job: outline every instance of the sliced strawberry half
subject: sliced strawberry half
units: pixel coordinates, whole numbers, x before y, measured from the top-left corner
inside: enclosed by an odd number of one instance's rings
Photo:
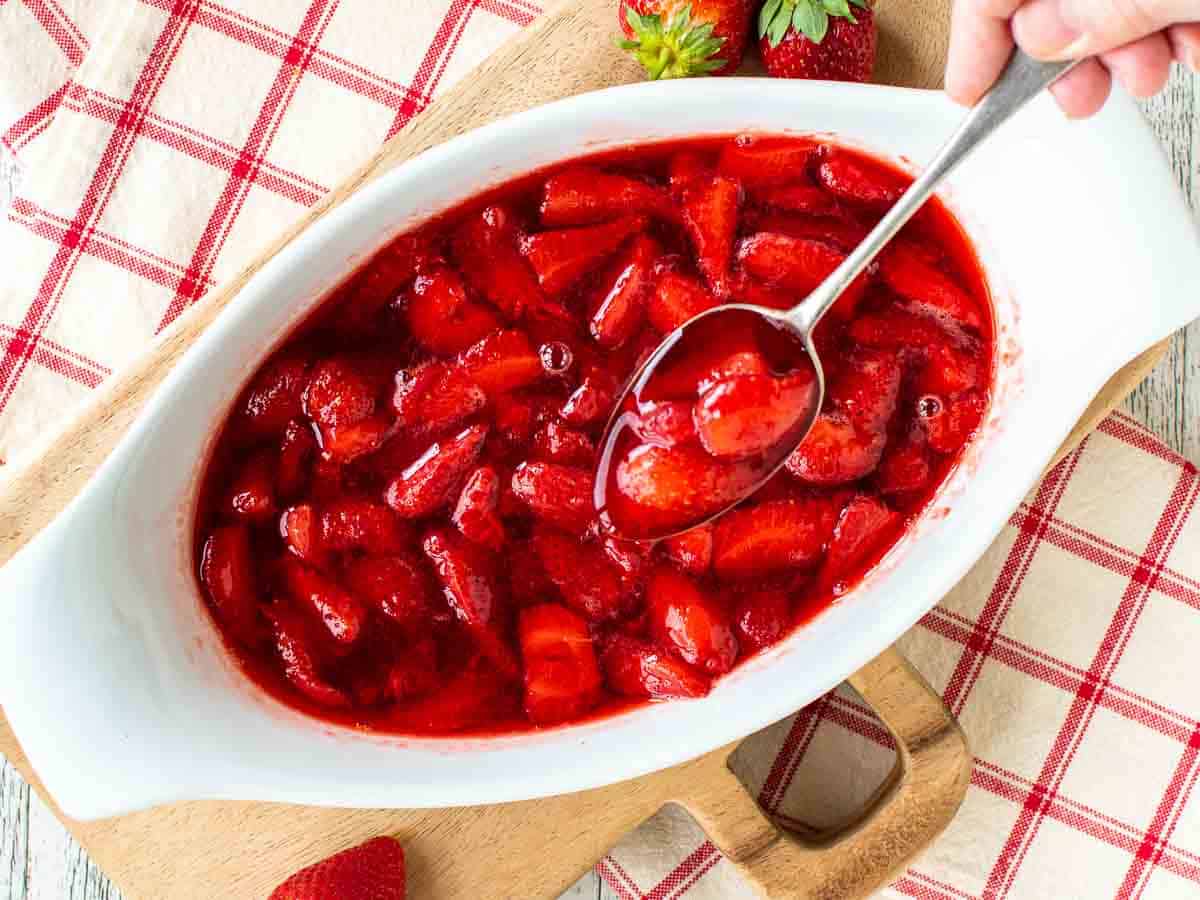
[[[314,569],[297,560],[285,558],[279,563],[283,581],[289,594],[304,608],[323,624],[327,632],[339,645],[352,645],[358,638],[366,619],[366,609],[359,601],[348,593],[336,582]]]
[[[560,415],[565,422],[576,427],[586,426],[603,422],[610,414],[618,386],[610,374],[600,369],[595,369],[588,374],[564,403],[560,410]]]
[[[731,459],[752,457],[771,451],[813,413],[817,400],[815,374],[807,367],[785,376],[761,375],[737,376],[718,380],[701,393],[694,412],[696,427],[701,443],[711,455]]]
[[[616,634],[609,638],[600,658],[606,682],[611,690],[620,695],[655,700],[702,697],[709,693],[711,686],[709,678],[701,672],[650,643],[625,634]]]
[[[586,620],[557,604],[542,604],[520,610],[518,622],[518,634],[524,666],[525,701],[524,708],[529,718],[538,725],[550,725],[582,716],[600,701],[602,684],[599,668]]]
[[[412,464],[388,483],[384,496],[385,502],[403,518],[420,518],[434,513],[454,497],[463,480],[479,459],[487,434],[487,426],[477,425],[466,429],[451,439],[434,443]]]
[[[954,453],[968,441],[979,426],[986,408],[986,398],[980,391],[969,391],[959,396],[946,399],[931,397],[918,401],[918,414],[922,415],[931,449],[944,454]]]
[[[602,347],[611,348],[621,345],[635,334],[643,319],[645,297],[652,285],[654,265],[661,252],[659,245],[652,239],[644,235],[638,235],[599,279],[587,302],[590,334]]]
[[[766,284],[781,287],[803,297],[817,287],[845,259],[844,254],[822,241],[765,232],[759,232],[741,240],[738,250],[738,257],[746,271]]]
[[[708,574],[711,568],[713,555],[713,538],[714,526],[709,522],[662,541],[663,555],[684,572],[697,577],[702,577]]]
[[[297,354],[284,354],[269,361],[257,374],[248,388],[239,406],[239,424],[255,436],[261,437],[282,432],[289,421],[302,415],[302,396],[308,380],[309,360]]]
[[[401,370],[397,375],[392,404],[401,425],[420,432],[438,432],[460,423],[481,410],[487,405],[487,396],[479,385],[459,367],[441,361],[430,361],[407,370]]]
[[[406,876],[404,852],[399,842],[391,837],[377,837],[359,845],[340,852],[293,874],[273,891],[267,900],[329,900],[334,897],[343,900],[406,900]]]
[[[682,211],[684,226],[695,249],[697,265],[706,278],[713,293],[720,297],[728,295],[734,236],[737,230],[739,208],[741,201],[741,188],[738,181],[728,177],[716,176],[705,182],[694,183],[685,190],[682,199]]]
[[[530,385],[541,379],[545,374],[541,359],[532,346],[528,337],[521,331],[507,330],[493,333],[461,353],[456,364],[456,369],[472,383],[479,386],[488,397],[492,398]]]
[[[521,243],[521,249],[533,270],[541,289],[549,296],[556,297],[568,288],[581,276],[594,269],[621,246],[628,237],[645,228],[645,220],[638,216],[626,216],[610,223],[538,233],[524,237]]]
[[[858,428],[842,412],[820,413],[808,434],[785,463],[788,472],[796,478],[809,484],[824,485],[845,484],[870,474],[878,465],[886,443],[886,431],[868,431]]]
[[[472,541],[498,551],[505,541],[505,530],[498,513],[498,506],[500,494],[500,479],[495,469],[489,466],[483,466],[478,468],[467,478],[450,520],[463,536]]]
[[[276,512],[275,485],[276,458],[269,452],[260,452],[250,457],[237,472],[230,490],[227,508],[234,516],[252,522],[262,522],[268,519]]]
[[[609,622],[627,617],[633,612],[636,603],[635,584],[608,558],[602,547],[594,543],[581,543],[579,539],[552,528],[541,526],[534,530],[533,544],[546,575],[569,607],[594,622]]]
[[[757,652],[782,640],[791,628],[791,602],[786,591],[776,588],[765,588],[748,592],[739,599],[734,613],[735,629],[740,646],[747,652]]]
[[[618,491],[633,504],[681,526],[712,514],[740,498],[757,480],[757,470],[744,463],[715,460],[699,447],[679,446],[667,448],[643,444],[634,448],[618,465],[615,478]]]
[[[807,498],[773,501],[730,511],[717,522],[714,534],[714,568],[718,576],[724,579],[736,579],[795,569],[809,569],[819,562],[833,530],[839,510],[828,497]]]
[[[392,431],[392,423],[385,414],[377,414],[357,422],[326,426],[322,426],[318,432],[322,458],[341,464],[347,463],[376,451],[383,445]]]
[[[377,555],[396,554],[412,545],[412,533],[393,511],[382,504],[365,498],[344,496],[322,505],[319,522],[319,538],[324,547],[338,551],[355,550]]]
[[[825,589],[840,593],[837,587],[838,582],[852,574],[881,546],[893,535],[901,520],[900,514],[889,508],[883,500],[873,494],[859,493],[853,497],[839,515],[818,580]]]
[[[914,423],[890,442],[883,453],[875,479],[878,488],[884,495],[910,492],[922,489],[927,485],[932,474],[931,463],[926,434],[922,425]]]
[[[918,309],[936,316],[946,316],[960,326],[977,331],[982,327],[983,320],[978,306],[964,289],[952,278],[930,262],[920,248],[902,241],[896,241],[880,257],[879,272],[882,280],[893,292],[912,301]]]
[[[590,467],[595,457],[595,445],[591,438],[582,432],[568,428],[564,423],[554,420],[546,424],[533,436],[532,443],[535,456],[545,461],[567,466]]]
[[[518,233],[512,213],[506,207],[493,205],[468,218],[456,231],[451,242],[451,252],[460,270],[477,294],[487,299],[511,320],[516,320],[527,306],[539,306],[544,302],[537,280],[517,247]]]
[[[668,648],[684,661],[711,675],[720,675],[730,670],[737,657],[738,647],[729,616],[716,600],[708,595],[691,579],[673,568],[663,567],[651,573],[647,581],[646,592],[651,630],[660,646]]]
[[[639,418],[638,431],[644,441],[664,447],[669,447],[694,441],[697,437],[696,428],[692,413],[694,404],[686,401],[660,401],[646,404],[646,408]]]
[[[815,141],[798,140],[793,138],[783,139],[743,135],[722,147],[717,166],[719,172],[737,179],[748,187],[776,186],[806,180],[808,167],[818,145]]]
[[[289,550],[299,558],[316,566],[320,566],[326,557],[320,539],[320,522],[319,515],[311,504],[304,503],[289,507],[282,512],[279,521],[279,532]]]
[[[215,528],[205,542],[201,553],[200,574],[217,616],[243,644],[252,645],[260,638],[257,623],[257,584],[254,560],[250,548],[249,528],[240,524]]]
[[[670,223],[677,219],[677,213],[668,196],[659,188],[634,178],[608,173],[590,166],[578,166],[555,174],[546,180],[539,209],[542,225],[552,228],[599,224],[636,213],[655,216]]]
[[[425,565],[411,553],[406,552],[390,556],[352,558],[346,563],[344,573],[345,586],[358,598],[389,619],[414,630],[424,630],[436,621],[447,621],[445,614],[439,615],[432,581]]]
[[[321,426],[334,426],[355,424],[369,417],[374,412],[378,386],[349,360],[335,357],[321,361],[313,368],[303,394],[303,408],[306,415]]]
[[[882,166],[873,164],[856,155],[829,148],[816,169],[817,180],[825,189],[838,198],[873,209],[884,209],[893,205],[908,187],[907,181],[894,172]]]
[[[407,319],[411,333],[424,348],[437,355],[448,356],[460,352],[502,326],[494,312],[485,305],[471,301],[461,278],[454,270],[446,266],[438,266],[420,274],[416,277],[409,292],[406,307]]]
[[[275,482],[278,495],[286,501],[296,497],[303,493],[309,482],[312,461],[317,451],[317,440],[311,427],[301,419],[293,419],[285,427],[275,468]]]
[[[327,653],[322,652],[322,640],[306,617],[279,602],[266,607],[265,612],[273,627],[275,650],[285,676],[292,685],[306,697],[321,706],[336,708],[350,706],[350,700],[346,694],[328,681],[321,673],[321,666]]]
[[[661,274],[646,301],[646,315],[651,325],[662,334],[668,333],[700,313],[717,306],[719,301],[698,281],[679,272],[667,271]]]
[[[581,533],[587,530],[595,516],[593,496],[593,473],[589,470],[550,463],[531,461],[520,464],[513,473],[512,488],[516,496],[525,503],[536,516],[574,533]]]

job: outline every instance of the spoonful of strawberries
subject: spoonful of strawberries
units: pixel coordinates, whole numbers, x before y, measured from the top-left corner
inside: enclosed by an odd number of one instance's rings
[[[819,322],[960,162],[1031,99],[1073,67],[1077,61],[1041,63],[1016,50],[995,85],[969,113],[932,162],[850,254],[803,301],[785,310],[745,303],[729,303],[704,311],[669,333],[634,374],[614,408],[601,441],[594,487],[594,501],[603,529],[624,539],[652,540],[683,532],[719,515],[764,484],[804,440],[818,418],[825,395],[825,375],[812,337]]]

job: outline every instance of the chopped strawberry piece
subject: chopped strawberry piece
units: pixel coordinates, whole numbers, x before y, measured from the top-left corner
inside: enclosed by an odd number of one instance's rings
[[[540,213],[542,224],[548,227],[589,225],[606,222],[634,213],[642,213],[655,216],[669,222],[676,219],[675,208],[662,190],[647,183],[633,178],[607,173],[589,166],[579,166],[551,176],[544,185]]]
[[[284,510],[280,517],[279,524],[280,534],[289,550],[299,558],[318,566],[324,557],[324,549],[320,543],[320,526],[319,517],[311,504],[300,504]]]
[[[322,706],[333,708],[345,707],[350,704],[349,697],[322,676],[320,670],[323,655],[320,651],[321,641],[305,617],[278,603],[266,608],[266,614],[274,627],[275,649],[285,676],[292,685],[310,700]]]
[[[756,652],[779,642],[791,628],[791,603],[786,591],[773,588],[750,591],[739,599],[734,616],[736,634],[743,651]]]
[[[890,307],[881,311],[867,313],[856,318],[850,325],[848,332],[849,337],[858,344],[868,347],[898,350],[912,349],[923,350],[942,346],[955,336],[930,318],[907,311],[899,307]]]
[[[285,428],[275,469],[275,482],[278,494],[285,500],[293,498],[303,493],[309,481],[311,462],[317,450],[317,440],[310,426],[298,419],[293,419]]]
[[[594,443],[586,434],[571,429],[559,421],[551,421],[541,428],[534,436],[532,442],[535,456],[546,461],[568,466],[589,467],[592,463],[596,453]]]
[[[228,509],[234,516],[253,522],[261,522],[271,517],[276,512],[275,493],[275,458],[272,454],[260,452],[249,458],[237,473],[229,494]]]
[[[601,695],[601,677],[587,623],[576,614],[556,604],[544,604],[520,610],[518,632],[524,666],[525,698],[524,707],[529,718],[538,725],[550,725],[582,716],[598,703]]]
[[[503,394],[497,396],[493,404],[493,428],[497,439],[508,448],[519,448],[525,445],[534,433],[536,425],[533,405],[524,398]]]
[[[650,574],[646,589],[651,629],[658,644],[669,649],[686,662],[711,675],[720,675],[730,670],[737,656],[738,645],[728,616],[719,604],[688,577],[671,568],[661,568]]]
[[[703,697],[709,693],[712,684],[705,675],[684,662],[669,655],[646,641],[622,634],[616,634],[611,637],[601,655],[600,662],[609,688],[619,695],[656,700]]]
[[[835,149],[830,149],[817,167],[816,174],[818,181],[825,189],[838,198],[875,209],[882,209],[892,206],[908,187],[907,181],[894,172],[879,165],[870,163],[858,156]]]
[[[701,394],[694,413],[697,432],[705,449],[715,456],[727,458],[744,458],[766,453],[776,448],[812,414],[817,401],[816,375],[807,367],[781,377],[766,375],[738,376],[716,381]]]
[[[489,466],[484,466],[477,469],[467,478],[452,515],[451,520],[460,533],[469,540],[498,551],[505,540],[505,531],[497,511],[500,493],[500,481],[495,469]]]
[[[406,900],[406,876],[404,852],[399,842],[391,837],[378,837],[343,851],[298,871],[277,887],[267,900],[328,900],[333,897],[351,900]]]
[[[305,358],[294,355],[280,355],[268,362],[253,379],[240,404],[240,419],[253,435],[260,437],[282,432],[288,422],[302,414],[302,396],[308,377],[309,362]]]
[[[467,474],[474,466],[482,451],[487,434],[487,426],[477,425],[466,429],[451,439],[433,443],[416,461],[388,483],[384,496],[385,502],[403,518],[420,518],[434,513],[451,499]]]
[[[501,322],[490,309],[469,299],[460,276],[449,267],[439,266],[417,276],[409,293],[406,306],[407,318],[410,330],[418,342],[432,353],[447,356],[460,352],[501,327]]]
[[[838,203],[826,191],[808,184],[793,184],[781,187],[772,187],[753,192],[753,196],[757,202],[775,209],[815,216],[834,216],[838,211]]]
[[[640,234],[630,244],[627,250],[619,256],[599,280],[588,301],[590,334],[602,346],[608,348],[619,346],[633,336],[641,323],[644,311],[644,299],[653,281],[653,267],[662,249],[649,237]]]
[[[366,609],[361,603],[328,577],[296,560],[285,558],[280,567],[289,594],[304,607],[312,612],[324,625],[330,636],[339,644],[348,645],[356,641],[366,620]]]
[[[568,606],[594,622],[607,622],[627,617],[633,611],[636,601],[636,586],[609,558],[599,545],[592,543],[581,543],[577,538],[550,528],[540,527],[535,530],[533,544],[547,576]]]
[[[249,532],[245,526],[234,525],[215,528],[205,542],[201,555],[200,570],[201,578],[218,618],[241,643],[251,645],[258,640],[257,610],[257,589],[254,559],[251,554]]]
[[[840,514],[821,570],[817,581],[836,594],[844,593],[836,587],[839,581],[856,570],[894,533],[900,522],[900,514],[890,509],[880,498],[870,494],[861,493],[854,496]]]
[[[388,555],[400,552],[411,544],[412,536],[406,524],[401,521],[392,510],[377,502],[361,498],[342,497],[323,505],[320,518],[320,540],[326,548],[339,551],[357,550],[376,555]]]
[[[462,374],[481,389],[489,397],[511,392],[534,383],[544,376],[542,361],[531,345],[529,339],[523,332],[510,330],[493,333],[460,354],[457,365]]]
[[[438,665],[438,651],[437,644],[432,638],[426,637],[408,643],[401,652],[400,658],[394,661],[388,669],[386,681],[386,694],[391,700],[402,701],[426,695],[437,689],[441,680]]]
[[[882,456],[876,476],[876,483],[881,493],[888,494],[911,492],[925,487],[931,475],[931,468],[926,436],[923,427],[913,424],[905,433],[889,443]]]
[[[500,673],[485,660],[475,659],[448,681],[444,682],[439,690],[395,710],[388,718],[400,729],[425,734],[453,734],[490,721],[501,721],[520,713],[521,694],[512,676]]]
[[[886,443],[886,431],[865,431],[856,427],[842,412],[820,413],[808,434],[785,463],[788,472],[800,480],[811,484],[826,485],[845,484],[870,474],[878,465]]]
[[[601,370],[596,370],[586,376],[575,391],[570,395],[560,410],[560,415],[565,422],[574,426],[585,426],[602,422],[608,417],[615,399],[617,385],[611,376]]]
[[[912,301],[917,309],[936,316],[946,316],[961,326],[978,331],[983,322],[978,306],[964,290],[948,275],[930,263],[921,252],[920,248],[898,240],[890,246],[880,259],[879,270],[882,280],[893,292]]]
[[[559,598],[559,590],[548,576],[533,541],[521,541],[508,544],[504,551],[505,567],[508,572],[510,593],[513,601],[519,608],[547,602]]]
[[[540,233],[523,237],[521,248],[534,272],[541,288],[549,296],[556,297],[583,275],[595,268],[620,247],[629,236],[645,228],[645,219],[635,216],[626,216],[609,223]]]
[[[427,628],[430,622],[448,618],[437,614],[433,584],[428,573],[418,559],[406,552],[391,556],[357,557],[347,562],[344,575],[346,587],[358,598],[383,615],[399,624],[415,628]]]
[[[698,438],[692,412],[694,403],[685,401],[661,401],[647,404],[648,408],[641,415],[637,431],[646,442],[665,447],[669,447],[690,442]]]
[[[392,404],[401,424],[420,431],[438,432],[464,421],[487,405],[487,397],[482,388],[461,368],[442,362],[428,362],[409,370],[403,370],[397,374]]]
[[[725,579],[742,578],[795,568],[808,569],[819,561],[833,530],[839,509],[826,497],[809,498],[775,501],[730,511],[717,522],[714,534],[714,567],[718,576]]]
[[[525,462],[517,467],[512,478],[512,488],[517,497],[527,504],[535,515],[569,531],[581,533],[587,529],[595,516],[593,501],[593,474],[589,470],[542,462]]]
[[[346,359],[332,358],[321,361],[313,368],[303,395],[303,408],[306,415],[322,426],[334,426],[358,423],[368,417],[375,411],[376,386]]]
[[[788,290],[783,290],[767,286],[749,275],[744,270],[740,270],[733,275],[730,302],[747,303],[782,310],[791,308],[803,298]]]
[[[918,400],[918,414],[923,416],[928,436],[928,442],[931,449],[944,454],[954,453],[969,440],[979,426],[986,408],[986,398],[977,391],[969,391],[961,395],[943,401],[937,397],[923,398],[925,409],[922,409],[922,401]]]
[[[787,235],[759,232],[740,241],[738,252],[739,260],[747,272],[769,285],[773,285],[795,293],[800,297],[806,296],[822,282],[844,259],[844,254],[822,241],[791,237]]]
[[[537,281],[517,247],[517,231],[511,212],[501,206],[489,206],[463,223],[454,234],[451,247],[453,257],[473,289],[492,303],[510,319],[518,318],[526,306],[539,306],[543,300]]]
[[[644,444],[634,448],[618,465],[616,472],[616,485],[619,492],[637,506],[663,514],[681,527],[712,514],[740,498],[757,480],[757,470],[742,463],[720,461],[713,458],[700,448],[685,445],[667,448]]]
[[[726,326],[722,341],[709,341],[699,338],[692,341],[689,329],[689,339],[695,351],[672,357],[661,362],[650,381],[642,391],[642,399],[658,401],[675,399],[692,400],[720,381],[741,376],[767,376],[770,368],[750,336],[743,337]],[[713,319],[718,326],[723,324],[719,320]]]
[[[684,190],[693,183],[710,175],[709,167],[700,155],[691,151],[683,151],[672,156],[668,164],[668,177],[671,190],[674,195],[681,196]]]
[[[718,300],[702,285],[694,279],[680,273],[668,271],[661,274],[646,303],[646,315],[651,325],[662,334],[669,333],[695,316],[718,305]]]
[[[682,211],[685,228],[695,249],[698,267],[705,276],[712,291],[718,296],[726,296],[729,288],[729,278],[733,252],[733,243],[738,221],[738,210],[741,200],[741,188],[738,182],[730,178],[717,176],[704,183],[696,183],[685,189],[682,201]]]
[[[636,579],[640,577],[650,554],[650,545],[644,542],[629,541],[610,536],[604,537],[601,541],[605,554],[627,575]]]
[[[706,523],[677,535],[665,539],[662,543],[664,555],[682,571],[695,576],[702,577],[710,572],[713,555],[713,538],[714,526],[710,523]]]
[[[807,179],[806,172],[817,146],[816,141],[768,138],[745,135],[722,147],[717,167],[721,173],[741,180],[749,186],[778,185]]]
[[[951,395],[974,389],[978,386],[981,380],[980,366],[977,357],[953,346],[948,342],[930,348],[927,354],[927,360],[918,377],[916,387],[920,392],[947,395]]]
[[[755,215],[749,222],[755,231],[779,234],[799,239],[816,240],[827,244],[844,253],[848,253],[859,245],[869,231],[867,227],[852,219],[844,218],[828,218],[771,211]]]
[[[323,457],[342,463],[346,463],[376,451],[384,444],[392,429],[392,423],[383,415],[376,415],[358,422],[322,427],[320,431],[320,441]]]
[[[378,313],[396,298],[420,268],[432,260],[434,253],[427,238],[419,234],[401,235],[376,255],[362,272],[355,276],[342,292],[344,296],[330,322],[339,332],[358,335],[369,335],[377,326]]]

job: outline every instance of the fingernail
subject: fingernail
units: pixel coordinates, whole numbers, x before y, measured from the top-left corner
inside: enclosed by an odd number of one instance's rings
[[[1060,0],[1031,0],[1018,9],[1013,19],[1014,38],[1024,51],[1037,58],[1044,59],[1060,59],[1073,58],[1086,52],[1087,36],[1069,24],[1064,16]]]

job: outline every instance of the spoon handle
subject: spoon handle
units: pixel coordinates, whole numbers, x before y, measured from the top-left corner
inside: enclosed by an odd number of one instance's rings
[[[983,140],[1034,97],[1077,64],[1079,60],[1041,62],[1016,49],[996,83],[966,116],[956,131],[929,165],[855,249],[803,302],[789,310],[787,317],[794,327],[811,336],[811,330],[847,287],[869,264],[910,218],[916,213],[945,177]]]

